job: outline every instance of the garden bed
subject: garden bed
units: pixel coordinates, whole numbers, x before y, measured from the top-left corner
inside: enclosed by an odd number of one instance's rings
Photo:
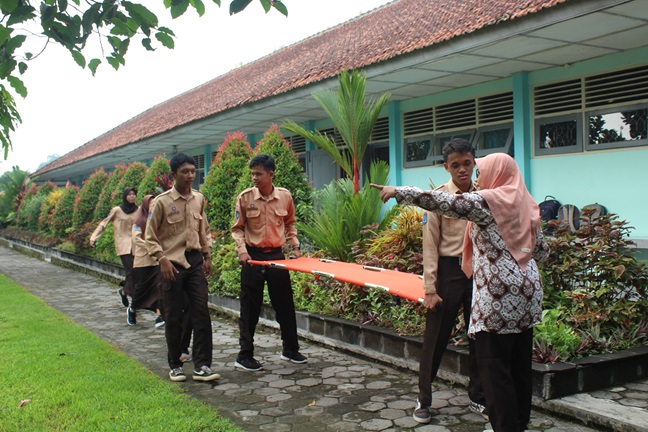
[[[610,354],[594,355],[572,362],[560,362],[544,364],[533,363],[533,393],[535,397],[546,400],[581,392],[587,392],[646,378],[648,374],[648,347],[640,347]],[[349,320],[297,311],[298,330],[301,337],[378,361],[414,371],[418,371],[418,360],[422,342],[421,338],[401,336],[392,331],[368,324],[363,325]],[[34,257],[96,276],[115,283],[121,279],[124,270],[119,266],[99,261],[53,248],[40,246],[2,236],[0,244]],[[439,373],[439,378],[467,385],[468,356],[467,348],[450,345],[444,356]],[[239,304],[238,299],[224,296],[209,295],[210,306],[217,312],[233,316],[238,316]],[[260,324],[277,329],[273,310],[267,306],[263,307]]]

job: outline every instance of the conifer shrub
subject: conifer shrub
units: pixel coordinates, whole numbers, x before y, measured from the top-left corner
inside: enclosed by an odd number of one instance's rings
[[[96,221],[102,220],[108,216],[112,207],[112,195],[118,184],[121,180],[128,167],[126,164],[119,164],[115,166],[114,171],[110,174],[107,182],[101,192],[94,214],[93,220]]]
[[[97,205],[99,197],[109,177],[107,173],[101,168],[96,170],[84,181],[75,201],[74,210],[73,223],[74,227],[78,227],[88,222],[93,220],[95,209]]]
[[[212,230],[228,231],[233,222],[232,204],[237,198],[236,190],[237,184],[245,171],[249,171],[248,164],[251,158],[252,150],[243,132],[238,131],[227,135],[223,143],[219,146],[217,154],[213,161],[201,191],[207,200],[205,211]]]
[[[274,158],[276,166],[275,174],[273,182],[276,187],[286,188],[291,192],[295,206],[296,217],[299,222],[309,222],[312,212],[312,194],[313,190],[295,152],[291,149],[290,145],[284,138],[280,131],[279,126],[273,124],[254,149],[252,157],[259,154],[269,154]],[[246,168],[238,183],[236,197],[244,190],[253,186],[250,170]],[[235,198],[232,203],[232,212],[235,206]]]
[[[51,231],[50,224],[51,226],[51,218],[57,202],[59,201],[64,192],[64,188],[59,188],[55,186],[45,197],[41,205],[41,209],[38,226],[39,231],[46,233],[50,233]]]
[[[114,243],[114,226],[111,222],[96,241],[94,249],[93,248],[95,258],[101,261],[122,265],[120,258],[117,256]],[[93,230],[89,230],[90,235]]]
[[[68,182],[60,198],[56,203],[54,210],[51,216],[50,229],[55,236],[63,238],[66,234],[68,229],[72,228],[73,217],[74,213],[74,203],[79,190],[79,188]]]
[[[136,189],[142,181],[148,168],[144,163],[137,161],[129,164],[120,181],[115,188],[111,200],[112,205],[111,208],[122,204],[123,200],[123,192],[126,187],[130,187]]]
[[[161,187],[157,179],[161,179],[170,174],[170,167],[169,162],[164,154],[155,157],[149,168],[146,171],[142,180],[136,188],[137,190],[137,199],[140,203],[144,196],[151,194],[156,195],[164,191]]]

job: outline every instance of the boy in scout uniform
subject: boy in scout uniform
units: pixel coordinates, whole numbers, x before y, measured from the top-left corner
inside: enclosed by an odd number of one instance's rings
[[[185,381],[186,377],[183,371],[181,358],[183,330],[182,320],[187,300],[190,319],[194,332],[193,353],[194,370],[193,379],[197,381],[211,381],[219,379],[219,375],[210,369],[212,358],[212,336],[211,321],[207,303],[208,287],[206,278],[211,274],[211,233],[204,209],[205,200],[203,195],[191,187],[196,173],[194,157],[179,153],[170,160],[171,173],[175,182],[174,187],[157,196],[144,233],[149,254],[155,257],[159,263],[162,280],[160,287],[166,322],[165,334],[168,350],[169,376],[172,381]]]
[[[300,364],[307,362],[307,358],[299,353],[295,311],[290,276],[287,270],[246,265],[248,260],[270,260],[285,259],[281,248],[287,241],[292,247],[296,257],[301,256],[297,235],[294,206],[291,194],[287,189],[275,187],[273,183],[275,163],[272,157],[266,154],[261,154],[254,157],[249,163],[254,187],[246,189],[238,196],[236,204],[235,222],[231,230],[235,241],[238,260],[242,267],[241,274],[240,313],[239,325],[240,337],[240,350],[235,363],[236,368],[255,372],[264,368],[254,357],[254,334],[262,306],[264,285],[267,281],[270,300],[280,326],[283,345],[281,359]]]
[[[433,212],[425,211],[423,217],[423,254],[426,319],[426,325],[420,358],[419,373],[419,395],[413,417],[418,423],[427,423],[431,422],[432,384],[436,376],[459,310],[463,306],[464,319],[466,324],[470,323],[472,292],[472,279],[466,277],[461,268],[464,235],[466,230],[467,221],[439,215]],[[458,138],[445,145],[442,151],[444,159],[444,166],[451,176],[451,180],[436,189],[443,192],[456,193],[475,191],[471,179],[475,163],[474,149],[468,141]],[[471,400],[470,410],[484,414],[484,396],[477,370],[473,340],[469,338],[469,396]]]

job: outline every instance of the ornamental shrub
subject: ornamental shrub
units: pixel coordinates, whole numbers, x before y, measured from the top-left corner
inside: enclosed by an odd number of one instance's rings
[[[593,217],[594,210],[586,210],[582,212],[580,228],[573,233],[564,221],[550,221],[549,226],[554,229],[553,236],[546,239],[551,253],[545,262],[539,263],[544,285],[543,309],[555,309],[560,312],[562,321],[579,334],[583,342],[574,356],[579,356],[611,352],[648,343],[648,268],[632,256],[631,242],[627,238],[631,228],[626,221],[618,220],[618,216],[612,213],[597,217]],[[542,353],[542,341],[536,338],[536,352],[550,358],[551,352]]]
[[[107,182],[103,188],[99,197],[97,205],[95,209],[93,220],[96,221],[102,220],[108,216],[112,207],[112,195],[118,184],[121,180],[128,167],[126,164],[120,164],[115,166],[114,171],[110,174]]]
[[[51,218],[57,202],[59,201],[64,192],[64,188],[59,188],[55,186],[51,191],[45,198],[41,206],[41,211],[40,213],[38,227],[39,231],[46,233],[51,233]]]
[[[164,154],[155,157],[149,168],[146,171],[142,180],[136,188],[137,190],[137,199],[140,203],[144,196],[151,194],[157,195],[163,191],[157,179],[161,179],[166,175],[170,175],[170,167],[169,162]]]
[[[123,200],[123,192],[126,187],[130,187],[136,189],[142,181],[148,169],[144,163],[137,161],[130,164],[124,174],[120,181],[115,188],[111,199],[112,207],[122,204]]]
[[[45,199],[45,196],[37,194],[27,201],[23,202],[18,215],[18,221],[20,221],[20,225],[30,231],[37,232],[42,203]]]
[[[50,230],[55,236],[63,238],[66,234],[67,230],[72,228],[72,224],[74,211],[74,203],[79,190],[79,188],[68,182],[60,198],[56,204],[51,217]]]
[[[101,168],[96,170],[84,181],[75,201],[74,210],[73,223],[74,227],[79,227],[87,222],[92,221],[99,197],[109,177],[107,173]]]
[[[227,135],[224,141],[219,147],[201,191],[207,200],[205,210],[210,226],[214,230],[225,231],[229,230],[233,222],[232,204],[237,198],[236,189],[238,181],[248,169],[248,164],[251,158],[252,150],[243,132],[238,131]]]
[[[275,174],[273,182],[276,187],[282,187],[287,189],[291,192],[295,206],[297,220],[301,222],[309,222],[312,212],[312,194],[313,190],[295,152],[290,148],[290,144],[284,139],[277,124],[273,124],[256,146],[252,156],[260,154],[269,154],[274,158],[276,166]],[[250,170],[245,169],[238,183],[235,198],[244,190],[253,186]],[[235,206],[235,200],[232,201],[232,210]]]

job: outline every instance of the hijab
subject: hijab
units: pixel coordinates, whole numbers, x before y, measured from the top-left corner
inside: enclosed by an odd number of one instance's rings
[[[120,207],[124,213],[129,214],[133,213],[134,212],[138,209],[138,206],[134,203],[130,203],[126,200],[128,195],[131,191],[136,193],[135,189],[130,187],[126,187],[124,190],[123,195],[123,201]]]
[[[478,180],[479,187],[478,192],[484,198],[490,209],[508,250],[521,268],[525,270],[534,250],[537,233],[541,226],[539,207],[528,192],[518,167],[514,159],[505,153],[494,153],[485,157],[476,159],[477,168],[479,173]],[[469,234],[471,227],[470,222],[465,233],[462,268],[469,278],[472,274],[472,244]]]
[[[151,203],[154,197],[153,195],[146,195],[143,199],[136,216],[134,224],[138,226],[143,232],[145,231],[148,219],[148,214],[150,209]]]

